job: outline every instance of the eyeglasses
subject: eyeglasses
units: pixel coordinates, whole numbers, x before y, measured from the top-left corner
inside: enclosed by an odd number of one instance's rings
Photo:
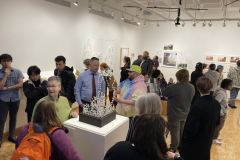
[[[58,86],[47,86],[47,89],[53,88],[54,89]]]

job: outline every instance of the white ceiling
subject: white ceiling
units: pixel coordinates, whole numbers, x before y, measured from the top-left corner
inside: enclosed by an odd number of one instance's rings
[[[174,8],[180,8],[176,5],[179,4],[179,0],[102,0],[91,0],[93,4],[96,3],[99,5],[102,4],[110,6],[118,9],[123,12],[127,11],[126,12],[137,16],[141,19],[145,19],[150,21],[173,20],[177,18],[178,13],[178,9],[160,9],[144,8],[147,7],[152,7],[157,6],[155,7]],[[194,9],[198,8],[205,9],[209,10],[200,10],[202,11],[190,10],[188,9],[187,12],[181,11],[181,17],[180,15],[181,20],[192,20],[196,17],[197,20],[212,19],[219,20],[223,19],[225,5],[236,0],[182,0],[182,8],[192,8]],[[226,18],[230,20],[230,19],[235,20],[240,19],[240,12],[239,14],[240,6],[240,1],[234,3],[227,6],[226,11],[227,15]],[[153,14],[149,16],[144,16],[143,13],[144,9],[149,11]],[[235,16],[231,17],[231,13],[235,13]],[[125,6],[134,6],[136,7],[124,7]]]

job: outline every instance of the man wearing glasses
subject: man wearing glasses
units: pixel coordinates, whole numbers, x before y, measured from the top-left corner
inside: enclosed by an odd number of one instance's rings
[[[73,112],[69,105],[68,99],[66,97],[60,96],[59,92],[61,91],[61,82],[58,76],[53,76],[48,79],[47,88],[48,92],[48,96],[45,97],[39,100],[35,106],[33,112],[32,116],[32,120],[30,121],[33,121],[33,118],[35,114],[36,109],[38,106],[38,104],[45,100],[51,100],[55,104],[57,115],[61,122],[63,122],[71,118],[77,118],[78,116],[79,115],[75,112]]]
[[[7,54],[2,54],[0,57],[0,62],[2,66],[2,69],[0,69],[0,149],[2,141],[4,125],[6,121],[9,110],[9,119],[10,117],[9,124],[9,135],[8,140],[11,142],[15,143],[16,139],[14,136],[14,131],[15,133],[17,115],[20,103],[20,98],[21,96],[19,88],[22,88],[23,84],[23,75],[21,71],[12,67],[11,68],[12,59],[11,55]]]

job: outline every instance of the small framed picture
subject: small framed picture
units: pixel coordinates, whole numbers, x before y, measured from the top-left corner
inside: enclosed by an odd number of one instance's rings
[[[223,63],[227,63],[228,61],[228,56],[224,55],[216,55],[216,63],[222,64]]]
[[[228,63],[232,64],[236,64],[239,59],[240,61],[240,56],[229,56],[228,59]]]
[[[209,54],[205,54],[204,57],[204,62],[207,63],[214,63],[215,61],[215,55]]]

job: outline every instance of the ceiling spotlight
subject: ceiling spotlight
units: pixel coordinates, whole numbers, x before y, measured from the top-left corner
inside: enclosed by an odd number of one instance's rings
[[[134,22],[134,18],[132,16],[131,22],[133,23]]]
[[[206,26],[206,22],[204,21],[202,25],[204,28]]]
[[[225,27],[226,27],[226,25],[225,21],[224,21],[222,26]]]
[[[160,25],[158,21],[157,26],[158,28]]]
[[[112,16],[113,18],[115,15],[115,13],[113,9]]]
[[[92,10],[92,4],[90,2],[88,5],[88,9],[91,10]]]
[[[185,22],[183,21],[182,27],[185,27]]]
[[[212,25],[212,22],[211,21],[208,23],[209,27],[213,26]]]
[[[146,26],[146,22],[145,20],[143,26]]]
[[[140,25],[141,23],[139,19],[137,24]]]
[[[78,6],[78,0],[75,0],[77,1],[73,4],[76,6]]]
[[[238,27],[240,27],[240,20],[237,24]]]
[[[193,27],[196,27],[196,22],[194,20],[193,25]]]
[[[122,13],[122,15],[121,19],[124,20],[124,13]]]

